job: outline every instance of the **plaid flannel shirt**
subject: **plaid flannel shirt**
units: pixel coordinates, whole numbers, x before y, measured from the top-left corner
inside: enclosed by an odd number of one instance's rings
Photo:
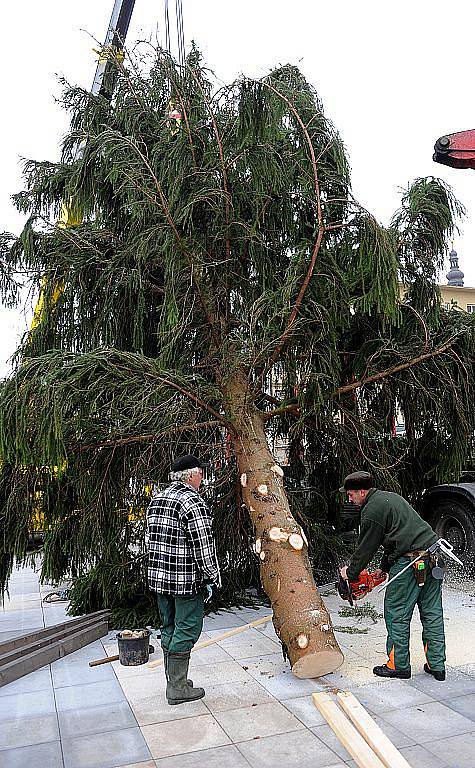
[[[158,593],[177,595],[194,595],[207,584],[221,585],[221,581],[215,546],[212,534],[212,518],[209,508],[203,498],[192,486],[179,482],[174,482],[168,488],[152,498],[147,513],[148,545],[149,553],[148,580],[150,589]]]

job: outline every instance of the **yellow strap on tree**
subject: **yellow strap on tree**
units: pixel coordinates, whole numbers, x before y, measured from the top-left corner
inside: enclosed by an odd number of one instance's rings
[[[117,61],[118,64],[122,64],[125,58],[125,54],[122,49],[118,49],[112,45],[107,46],[103,46],[99,49],[92,49],[94,53],[98,54],[99,58],[99,63],[103,64],[109,61]]]

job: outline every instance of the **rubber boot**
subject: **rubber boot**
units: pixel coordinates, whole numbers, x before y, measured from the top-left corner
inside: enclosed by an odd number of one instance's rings
[[[187,685],[187,676],[190,657],[190,652],[186,653],[173,653],[169,652],[167,665],[168,675],[166,694],[167,700],[170,705],[176,705],[200,699],[205,695],[204,689],[199,687],[194,688]]]
[[[168,650],[162,649],[163,651],[164,665],[165,674],[167,682],[168,682]],[[187,685],[191,687],[193,687],[193,682],[192,680],[188,678],[187,681]]]

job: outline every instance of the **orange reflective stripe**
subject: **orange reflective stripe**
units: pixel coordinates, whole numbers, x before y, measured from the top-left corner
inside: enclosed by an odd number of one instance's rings
[[[386,662],[386,666],[390,669],[395,670],[394,651],[394,646],[393,646],[390,652],[388,661]]]

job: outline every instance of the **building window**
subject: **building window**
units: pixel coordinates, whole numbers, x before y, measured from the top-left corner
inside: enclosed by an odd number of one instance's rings
[[[475,304],[467,304],[467,312],[470,313],[475,314]]]

